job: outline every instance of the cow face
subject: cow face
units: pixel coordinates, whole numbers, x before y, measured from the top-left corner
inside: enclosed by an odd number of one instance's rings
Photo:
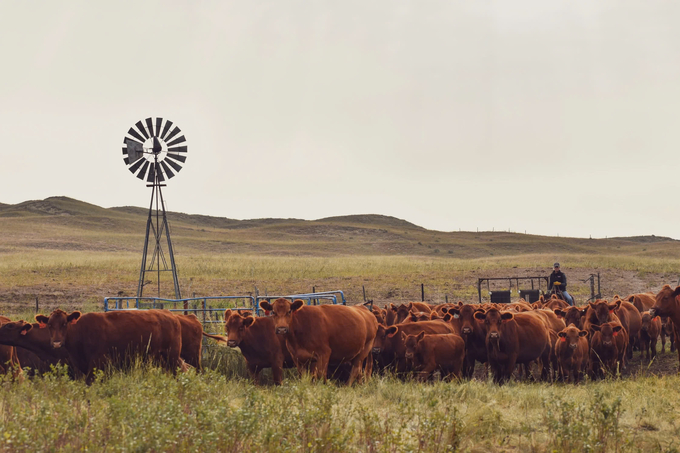
[[[38,323],[40,323],[40,327],[46,325],[50,334],[50,340],[52,347],[56,349],[62,347],[65,341],[69,325],[75,324],[82,314],[78,311],[75,311],[70,314],[68,314],[62,310],[57,309],[51,313],[49,318],[43,315],[36,315],[35,318]]]
[[[405,350],[405,358],[411,360],[414,358],[418,344],[424,337],[425,333],[421,332],[417,335],[407,335],[403,332],[401,332],[402,340],[404,342]]]
[[[570,307],[565,310],[555,309],[554,312],[558,317],[563,318],[565,323],[567,326],[572,325],[581,329],[582,325],[582,317],[587,313],[587,308],[583,309],[579,309],[575,307]]]
[[[615,345],[614,337],[618,336],[621,333],[622,327],[621,325],[613,325],[609,323],[606,323],[600,326],[594,325],[590,327],[595,331],[599,331],[601,336],[602,344],[607,347],[611,347]]]
[[[402,304],[398,307],[396,309],[396,323],[400,323],[404,321],[410,314],[412,304],[410,303],[408,304]]]
[[[656,296],[656,301],[649,313],[653,316],[668,316],[675,311],[676,311],[678,306],[677,297],[680,293],[680,286],[676,287],[674,291],[669,285],[665,285]]]
[[[475,313],[474,318],[480,320],[484,320],[484,324],[487,332],[487,340],[493,343],[498,343],[501,337],[502,324],[510,320],[514,319],[514,315],[509,312],[500,313],[496,308],[488,310],[486,313],[478,312]]]
[[[382,324],[378,324],[378,329],[373,343],[372,350],[372,354],[379,354],[384,348],[387,337],[387,327]]]
[[[275,330],[277,334],[284,335],[288,334],[290,327],[293,315],[304,306],[304,301],[298,299],[291,303],[288,299],[280,298],[275,300],[271,305],[268,301],[263,301],[259,304],[264,310],[269,311],[275,325]]]
[[[6,323],[0,326],[0,342],[6,341],[11,342],[18,340],[25,335],[32,329],[32,325],[22,320],[19,321]]]
[[[579,339],[588,335],[588,332],[571,325],[558,333],[559,341],[567,344],[568,348],[573,351],[578,347]]]
[[[225,330],[227,334],[227,345],[232,348],[239,346],[245,335],[246,329],[252,325],[255,319],[251,316],[242,316],[237,313],[232,313],[225,323]]]
[[[620,307],[621,301],[622,300],[618,300],[614,303],[610,304],[604,300],[598,300],[594,303],[589,303],[589,305],[594,311],[597,317],[597,321],[601,324],[608,323],[611,319],[611,314],[613,314],[614,310]]]
[[[477,322],[474,317],[476,311],[484,312],[482,310],[474,308],[472,305],[465,305],[449,310],[449,313],[453,315],[455,319],[457,315],[459,320],[460,326],[460,330],[461,334],[466,336],[472,334],[475,326]]]
[[[642,313],[642,317],[641,330],[647,332],[651,329],[652,329],[652,323],[659,317],[652,317],[649,311],[647,311]]]

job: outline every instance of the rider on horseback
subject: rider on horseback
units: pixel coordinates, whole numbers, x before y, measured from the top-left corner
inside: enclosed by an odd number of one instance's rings
[[[560,269],[560,265],[557,261],[554,265],[553,273],[550,274],[548,291],[555,291],[559,296],[560,292],[564,299],[569,305],[573,306],[574,302],[572,297],[566,290],[567,284],[567,280],[566,276]]]

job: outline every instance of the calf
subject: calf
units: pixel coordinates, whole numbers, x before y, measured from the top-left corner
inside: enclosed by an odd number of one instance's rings
[[[167,311],[161,310],[129,311],[118,311],[102,313],[91,313],[81,314],[78,310],[69,314],[57,308],[50,316],[36,315],[36,320],[47,325],[49,331],[52,347],[56,349],[63,348],[68,352],[70,362],[76,371],[85,375],[87,384],[91,384],[94,379],[94,369],[103,370],[110,364],[119,368],[129,363],[132,355],[137,355],[155,360],[174,374],[178,369],[186,366],[180,357],[182,341],[182,329],[178,317]]]
[[[662,325],[662,328],[660,334],[662,343],[661,352],[665,354],[665,350],[666,338],[668,337],[670,344],[670,352],[674,352],[676,347],[675,344],[675,330],[672,321],[667,317],[660,317]]]
[[[593,378],[604,376],[603,366],[609,373],[615,374],[617,371],[617,363],[623,368],[625,361],[625,355],[628,344],[628,338],[626,332],[620,324],[613,322],[610,322],[599,325],[592,324],[591,328],[593,332],[591,343],[590,359],[591,365],[591,374]]]
[[[562,379],[572,382],[578,382],[584,373],[588,370],[589,356],[589,347],[587,338],[588,332],[580,329],[572,325],[557,333],[558,339],[555,345],[555,354],[557,358],[559,372]]]
[[[474,318],[474,315],[477,311],[484,312],[478,305],[470,304],[466,304],[455,308],[448,309],[447,314],[458,320],[458,332],[465,341],[466,347],[465,361],[462,375],[466,378],[471,378],[474,373],[474,369],[477,361],[483,363],[487,363],[486,337],[486,333],[483,322]]]
[[[515,314],[508,312],[501,313],[496,309],[490,309],[486,313],[476,312],[474,318],[484,321],[486,330],[486,344],[488,360],[494,375],[494,382],[501,384],[507,381],[511,376],[517,364],[523,364],[527,366],[533,361],[541,361],[543,368],[543,376],[547,378],[550,359],[550,339],[549,330],[540,318],[528,313],[521,313]]]
[[[41,373],[49,370],[51,365],[68,364],[68,353],[63,349],[55,349],[51,347],[49,331],[46,324],[41,325],[40,323],[30,324],[22,320],[3,324],[0,328],[0,344],[9,345],[14,346],[20,350],[27,351],[35,355],[36,359],[18,352],[20,363],[22,354],[28,360],[30,360],[29,366]]]
[[[465,344],[462,338],[456,334],[433,334],[427,335],[423,332],[416,335],[406,335],[402,330],[401,337],[405,347],[405,357],[413,361],[414,369],[419,374],[420,379],[424,381],[432,375],[436,370],[440,370],[442,378],[446,378],[451,375],[460,379],[465,353]]]
[[[371,353],[378,326],[375,316],[363,306],[326,305],[305,306],[304,301],[298,299],[293,302],[280,297],[271,304],[265,300],[260,303],[262,308],[270,311],[275,325],[276,333],[285,337],[287,348],[300,373],[309,370],[313,377],[326,379],[329,365],[339,365],[350,362],[352,366],[348,380],[348,385],[352,384],[362,371],[362,366],[366,363],[365,376],[369,379],[372,369],[372,360]]]
[[[642,313],[642,322],[640,334],[640,342],[641,354],[645,354],[646,359],[650,360],[650,348],[651,350],[651,359],[654,359],[656,355],[656,350],[658,338],[661,332],[661,321],[658,316],[652,317],[648,311]]]

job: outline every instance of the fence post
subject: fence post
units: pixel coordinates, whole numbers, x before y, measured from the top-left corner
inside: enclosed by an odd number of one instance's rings
[[[421,302],[424,302],[425,301],[424,292],[424,285],[425,284],[421,283]]]
[[[203,302],[203,323],[207,322],[206,321],[206,300],[204,297]]]
[[[366,286],[362,285],[363,297],[364,302],[366,302],[366,294],[365,287]]]
[[[35,299],[35,313],[38,314],[39,312],[39,300],[37,296]]]

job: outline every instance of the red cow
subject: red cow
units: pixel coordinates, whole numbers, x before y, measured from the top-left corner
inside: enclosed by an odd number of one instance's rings
[[[658,338],[661,332],[661,321],[658,316],[652,317],[649,312],[642,312],[642,324],[640,334],[640,342],[641,356],[644,352],[646,359],[650,360],[650,348],[651,350],[651,358],[654,359],[656,355],[656,350]]]
[[[31,324],[21,321],[11,322],[4,324],[0,327],[0,344],[15,346],[17,349],[17,355],[22,366],[30,366],[39,373],[43,373],[50,370],[50,365],[64,364],[68,364],[68,353],[62,349],[55,349],[51,347],[49,332],[44,324],[44,328],[40,328],[40,323]],[[25,355],[21,351],[26,351],[29,353],[34,354],[35,358]],[[22,356],[30,361],[25,365],[21,362]]]
[[[555,354],[557,358],[558,366],[560,374],[563,380],[567,380],[571,382],[578,382],[582,376],[582,374],[588,370],[589,354],[589,347],[587,338],[588,332],[580,329],[572,325],[557,333],[558,337],[555,347]]]
[[[463,364],[465,352],[465,344],[463,339],[457,334],[444,334],[426,335],[423,331],[417,335],[406,335],[402,330],[401,335],[405,348],[405,357],[413,362],[415,371],[419,373],[420,379],[424,381],[431,376],[434,371],[440,370],[443,379],[451,375],[457,378],[461,378],[461,371]]]
[[[510,378],[517,364],[523,364],[528,367],[532,361],[541,360],[543,367],[543,374],[546,379],[550,360],[550,339],[549,330],[541,319],[528,313],[521,313],[515,314],[508,312],[501,313],[496,309],[490,309],[486,313],[476,312],[474,317],[479,320],[484,320],[486,331],[486,343],[488,360],[494,375],[494,382],[501,384]]]
[[[463,370],[463,376],[467,378],[472,377],[476,361],[483,363],[487,363],[486,337],[486,333],[483,322],[475,319],[474,315],[476,311],[484,312],[479,305],[473,304],[465,304],[458,307],[449,309],[447,314],[458,320],[459,326],[459,332],[461,336],[465,341],[466,347],[465,362]]]
[[[202,370],[202,348],[203,328],[201,323],[193,313],[185,315],[183,314],[176,315],[180,321],[181,329],[181,350],[180,357],[188,364],[195,368],[198,373]]]
[[[293,302],[280,297],[271,304],[265,300],[260,303],[262,308],[270,311],[275,327],[276,333],[285,336],[287,347],[299,371],[309,369],[313,377],[326,379],[329,365],[338,365],[351,362],[352,367],[348,381],[350,386],[359,375],[365,362],[365,376],[369,379],[372,368],[372,360],[371,351],[378,326],[375,316],[363,306],[324,305],[312,306],[305,306],[304,301],[298,299]]]
[[[401,335],[397,335],[400,331],[408,335],[423,332],[430,334],[434,334],[455,333],[450,324],[439,320],[435,321],[424,321],[413,323],[403,323],[387,327],[382,325],[378,326],[378,330],[373,345],[373,353],[379,355],[379,362],[385,367],[393,365],[397,373],[403,373],[409,370],[408,363],[405,357],[405,347]]]
[[[615,322],[610,322],[599,325],[594,324],[590,327],[594,332],[592,336],[590,357],[591,367],[591,373],[593,377],[604,377],[602,366],[613,374],[617,372],[617,361],[623,369],[625,358],[625,354],[628,343],[628,339],[627,334],[621,325]]]
[[[15,377],[21,372],[21,367],[17,355],[15,347],[10,345],[0,344],[0,373],[5,374],[12,370]],[[0,326],[4,325],[12,321],[8,318],[0,315]]]
[[[674,352],[676,348],[675,343],[675,330],[672,321],[667,317],[660,317],[662,325],[662,328],[660,333],[662,342],[661,352],[665,354],[665,350],[666,338],[668,337],[670,344],[670,352]]]
[[[642,322],[640,313],[636,307],[630,302],[622,300],[620,306],[615,309],[614,312],[620,319],[624,328],[625,328],[629,338],[629,345],[627,349],[627,355],[629,359],[632,359],[633,353],[633,346],[637,346]]]
[[[674,326],[674,332],[676,341],[680,336],[678,330],[678,326],[680,326],[680,303],[677,298],[680,293],[680,286],[676,287],[674,291],[669,285],[665,285],[656,296],[655,303],[649,314],[654,317],[657,316],[668,317],[672,322]],[[677,348],[679,355],[680,360],[680,348]]]
[[[585,317],[589,307],[588,306],[579,308],[570,306],[569,308],[565,309],[555,309],[554,311],[557,316],[563,318],[566,326],[573,325],[579,329],[583,328],[583,318]]]
[[[641,314],[646,311],[648,311],[654,306],[655,302],[655,295],[652,293],[640,293],[638,294],[633,294],[628,296],[625,300],[633,304],[638,310]]]
[[[69,355],[69,359],[74,369],[86,375],[86,383],[91,384],[94,379],[94,369],[105,369],[107,365],[122,366],[129,362],[131,353],[149,357],[159,362],[174,374],[179,366],[184,370],[186,366],[180,356],[182,345],[182,328],[178,317],[167,311],[161,310],[129,311],[118,311],[102,313],[91,313],[81,314],[78,310],[69,314],[57,308],[50,316],[36,315],[36,321],[47,325],[52,346],[56,349],[65,348]]]

